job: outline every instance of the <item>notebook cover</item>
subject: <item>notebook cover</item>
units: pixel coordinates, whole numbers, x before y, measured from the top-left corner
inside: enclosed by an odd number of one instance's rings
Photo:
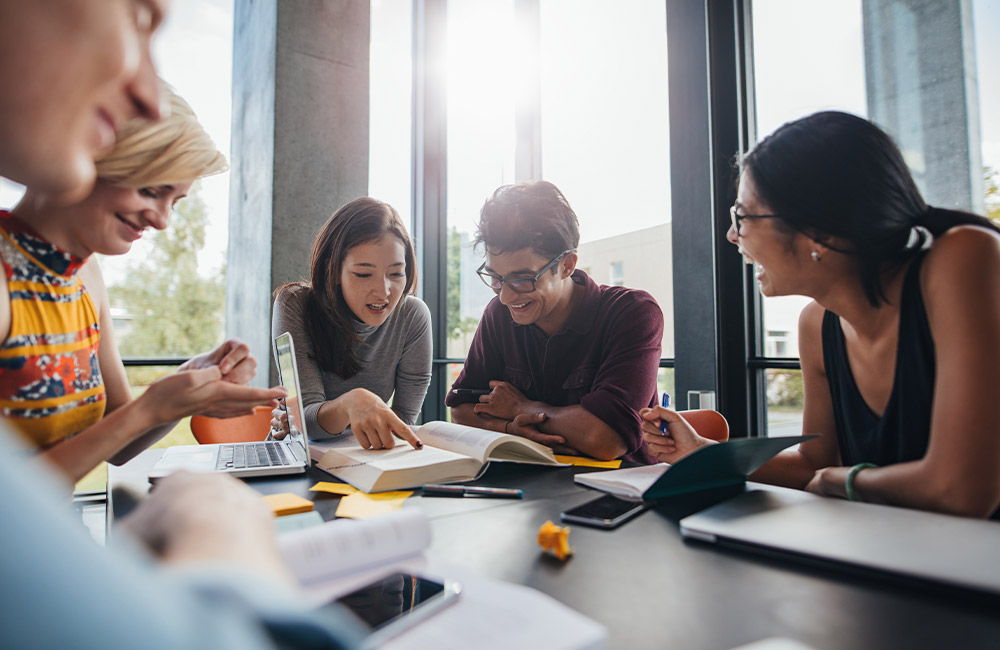
[[[653,499],[697,491],[742,484],[750,474],[784,449],[818,436],[810,435],[769,438],[747,438],[731,440],[701,447],[672,465],[643,495],[643,499]]]

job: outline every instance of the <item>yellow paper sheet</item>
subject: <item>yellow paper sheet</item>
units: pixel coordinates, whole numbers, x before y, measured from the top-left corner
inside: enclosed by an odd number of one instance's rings
[[[401,507],[406,498],[412,495],[413,491],[394,491],[372,494],[367,494],[360,492],[344,496],[341,500],[335,513],[337,517],[358,518],[366,518],[391,512]]]
[[[344,496],[356,493],[360,491],[350,485],[345,483],[323,482],[318,482],[308,489],[311,491],[318,492],[322,492]]]
[[[314,506],[313,502],[292,493],[280,493],[261,497],[271,507],[275,517],[311,511]]]
[[[619,459],[607,461],[603,461],[588,457],[563,455],[555,455],[555,459],[559,462],[577,466],[601,468],[616,469],[620,467],[622,461]]]

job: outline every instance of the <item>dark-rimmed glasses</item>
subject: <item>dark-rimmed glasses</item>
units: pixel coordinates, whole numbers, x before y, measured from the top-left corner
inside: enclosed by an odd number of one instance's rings
[[[533,277],[517,277],[507,278],[484,271],[486,265],[485,261],[476,272],[486,285],[495,292],[499,293],[505,283],[514,293],[530,293],[535,291],[535,283],[548,271],[552,268],[564,257],[568,254],[576,252],[576,249],[567,249],[549,262]]]
[[[734,205],[729,208],[732,224],[732,225],[738,238],[741,234],[740,222],[749,219],[761,219],[780,218],[780,215],[772,214],[762,214],[758,215],[744,214],[737,214],[737,206]]]

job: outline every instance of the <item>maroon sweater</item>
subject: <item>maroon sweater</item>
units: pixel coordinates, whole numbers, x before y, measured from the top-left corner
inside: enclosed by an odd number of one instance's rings
[[[663,314],[655,300],[645,291],[616,286],[598,285],[582,271],[575,270],[573,280],[584,287],[584,297],[575,308],[564,330],[550,337],[535,325],[519,325],[514,322],[507,308],[496,298],[488,304],[475,335],[464,368],[452,388],[488,389],[490,380],[498,379],[509,382],[530,399],[556,406],[580,405],[616,431],[627,445],[624,459],[642,463],[656,462],[645,450],[640,429],[639,409],[656,403],[658,370],[663,329]],[[450,407],[479,400],[474,396],[459,396],[449,392],[445,404]]]

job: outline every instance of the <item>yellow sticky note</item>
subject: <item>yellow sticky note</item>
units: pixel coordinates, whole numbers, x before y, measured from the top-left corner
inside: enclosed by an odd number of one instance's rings
[[[577,466],[601,468],[616,469],[621,466],[622,461],[618,459],[607,461],[603,461],[588,457],[581,456],[559,455],[554,455],[555,459],[559,462]]]
[[[411,496],[413,491],[395,491],[373,494],[367,494],[360,492],[344,496],[341,500],[335,513],[337,517],[358,518],[365,518],[388,513],[400,508],[407,497]]]
[[[317,482],[316,484],[309,488],[310,491],[321,492],[345,496],[358,492],[357,488],[345,483],[323,482]]]
[[[292,493],[280,493],[262,497],[263,500],[268,503],[276,517],[293,514],[312,511],[314,506],[313,502]]]

